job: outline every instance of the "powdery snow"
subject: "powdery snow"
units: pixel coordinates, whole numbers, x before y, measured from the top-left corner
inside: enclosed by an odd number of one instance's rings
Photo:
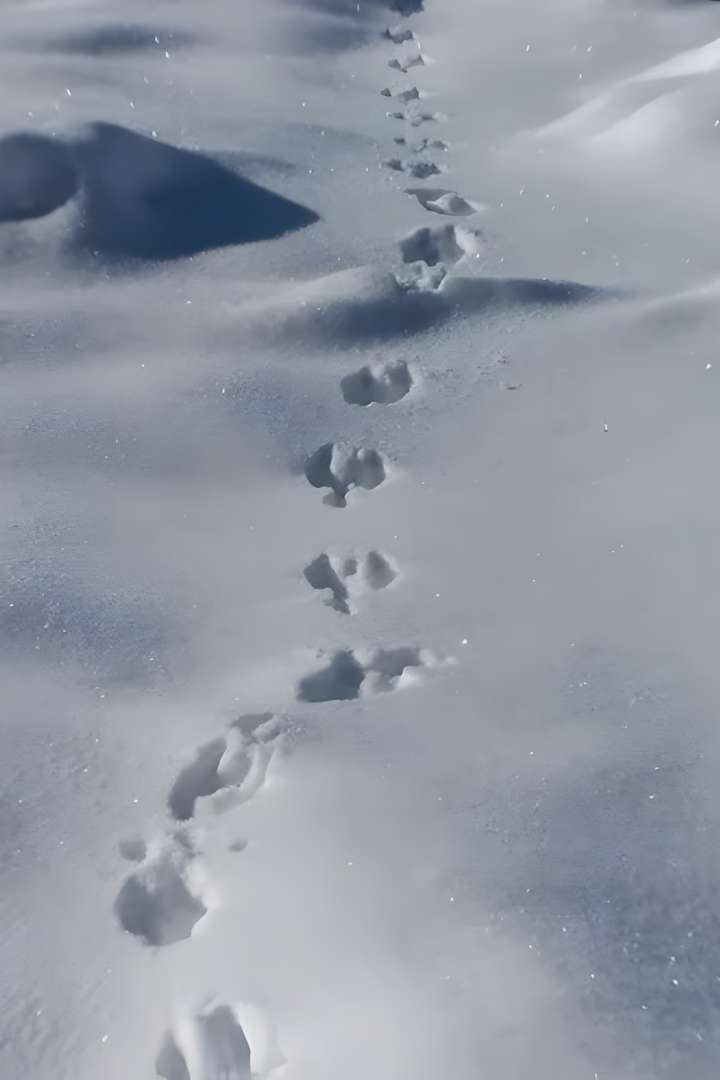
[[[525,0],[174,0],[5,0],[0,48],[0,308],[4,505],[0,664],[4,683],[0,915],[0,1074],[4,1080],[478,1080],[715,1080],[720,1052],[716,638],[719,267],[714,232],[718,182],[720,5],[709,0]]]

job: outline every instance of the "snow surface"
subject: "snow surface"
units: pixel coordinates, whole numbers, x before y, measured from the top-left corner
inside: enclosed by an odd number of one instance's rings
[[[0,45],[0,329],[3,498],[0,970],[0,1076],[5,1080],[195,1080],[715,1080],[720,1062],[720,896],[717,645],[720,268],[716,231],[720,165],[720,4],[699,0],[144,0],[3,0]]]

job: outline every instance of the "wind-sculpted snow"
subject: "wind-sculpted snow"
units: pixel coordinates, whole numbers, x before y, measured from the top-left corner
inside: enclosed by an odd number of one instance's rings
[[[719,292],[714,226],[719,174],[720,4],[709,0],[524,0],[144,0],[5,0],[0,38],[0,338],[3,509],[0,664],[3,686],[0,843],[0,1076],[5,1080],[478,1080],[715,1080],[720,1051],[716,622]]]
[[[22,133],[6,137],[0,144],[0,221],[17,221],[45,216],[77,195],[80,206],[70,246],[109,260],[137,259],[150,261],[171,260],[218,248],[273,239],[318,221],[317,214],[240,176],[205,155],[177,148],[115,124],[95,123],[84,135],[66,142]]]
[[[78,192],[79,180],[72,152],[58,140],[29,133],[20,133],[0,138],[0,223],[37,218],[48,214],[67,203]]]

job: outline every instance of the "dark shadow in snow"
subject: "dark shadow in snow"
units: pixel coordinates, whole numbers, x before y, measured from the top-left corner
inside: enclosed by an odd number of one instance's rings
[[[391,10],[405,17],[424,11],[424,0],[390,0],[389,6]]]
[[[143,862],[147,855],[147,845],[143,839],[135,837],[119,841],[118,847],[119,853],[125,860],[133,862]]]
[[[384,17],[407,17],[424,11],[424,0],[354,0],[295,0],[300,6],[361,25],[367,25]],[[407,40],[413,35],[409,33],[403,40]]]
[[[390,9],[390,0],[364,0],[364,4],[359,4],[357,0],[299,0],[299,4],[308,8],[318,10],[331,15],[350,17],[354,19],[363,18],[364,8],[380,11]]]
[[[19,133],[0,138],[0,223],[22,221],[45,216],[66,203],[78,192],[78,176],[71,151],[62,142],[49,137],[27,133]]]
[[[291,310],[271,324],[265,316],[265,330],[271,335],[281,333],[283,337],[295,336],[308,342],[352,346],[365,342],[379,343],[424,332],[441,326],[451,320],[484,314],[491,315],[498,310],[526,309],[540,311],[616,297],[618,293],[576,283],[539,279],[512,279],[481,277],[447,277],[439,289],[403,287],[390,275],[383,282],[371,281],[361,275],[353,278],[354,270],[336,276],[350,282],[357,281],[357,289],[352,290],[339,280],[336,286],[330,278],[326,279],[325,295],[313,304],[308,303],[301,311]]]
[[[305,569],[304,574],[307,581],[313,589],[329,593],[329,598],[324,602],[345,616],[351,614],[350,589],[346,582],[352,583],[355,592],[365,587],[377,591],[384,589],[396,579],[397,572],[386,558],[379,551],[370,551],[363,559],[353,555],[342,559],[333,559],[326,553],[319,554]]]
[[[360,688],[365,678],[365,670],[351,651],[340,651],[335,654],[327,667],[302,679],[299,684],[297,696],[300,701],[316,703],[338,700],[353,700],[359,697]]]
[[[193,759],[181,770],[171,788],[168,798],[168,809],[177,821],[189,821],[194,815],[198,799],[233,790],[236,794],[235,800],[226,799],[226,808],[244,801],[262,787],[272,753],[272,744],[278,733],[277,726],[273,725],[273,713],[244,715],[230,725],[227,734],[198,748]]]
[[[98,26],[83,30],[74,31],[50,40],[49,47],[53,50],[91,57],[109,57],[142,50],[170,50],[194,44],[197,40],[195,35],[185,31],[176,31],[140,24],[118,23]]]
[[[16,222],[45,216],[78,194],[80,210],[70,247],[112,261],[135,259],[154,261],[170,260],[217,248],[272,239],[319,221],[318,214],[249,180],[207,155],[180,149],[114,124],[96,123],[75,141],[65,144],[51,138],[22,133],[0,139],[0,222]]]
[[[337,651],[328,666],[302,679],[298,685],[297,700],[316,703],[340,700],[352,700],[358,698],[365,679],[369,678],[368,685],[372,693],[392,692],[397,688],[406,669],[426,667],[428,661],[418,647],[398,647],[376,650],[365,666],[361,664],[351,650]]]
[[[385,557],[377,551],[370,551],[367,555],[363,569],[363,576],[370,588],[377,591],[385,588],[395,580],[397,573]]]
[[[166,851],[145,863],[132,875],[126,879],[117,896],[115,903],[115,913],[123,929],[137,937],[147,946],[167,946],[189,938],[194,926],[208,911],[200,898],[191,891],[187,881],[183,861],[174,857],[172,851]]]
[[[224,1004],[219,1004],[193,1020],[196,1063],[206,1080],[251,1080],[251,1050],[244,1032],[232,1008]],[[195,1071],[191,1074],[183,1054],[179,1048],[172,1033],[168,1031],[156,1060],[156,1073],[164,1080],[191,1080],[191,1076],[199,1075]]]
[[[318,221],[316,213],[249,181],[205,155],[180,149],[113,124],[99,123],[92,126],[89,136],[76,144],[75,153],[83,179],[83,217],[77,240],[81,247],[106,257],[169,260],[220,247],[272,239]]]
[[[201,1050],[204,1073],[208,1078],[215,1077],[219,1079],[226,1077],[230,1080],[251,1080],[251,1051],[243,1030],[230,1007],[226,1005],[218,1005],[204,1017],[201,1027]]]
[[[325,500],[330,505],[342,508],[346,506],[346,496],[352,488],[359,487],[370,491],[382,484],[387,477],[382,455],[374,449],[352,447],[341,443],[326,443],[317,449],[307,460],[305,466],[305,477],[314,488],[330,488],[330,494]]]
[[[400,246],[403,262],[410,263],[421,261],[432,267],[441,264],[447,268],[454,266],[465,256],[476,254],[481,250],[483,239],[482,233],[478,230],[465,228],[451,224],[434,227],[421,227],[400,241]]]
[[[348,589],[326,553],[323,553],[306,566],[304,576],[313,589],[320,590],[329,590],[331,594],[330,606],[341,613],[350,614],[349,598]],[[354,568],[351,561],[346,567],[348,574],[355,573],[357,568],[357,562]]]
[[[221,787],[223,783],[218,774],[218,767],[226,749],[226,740],[221,737],[197,749],[195,758],[180,772],[171,789],[168,798],[168,806],[173,817],[179,821],[189,820],[193,816],[197,799],[215,794]]]
[[[475,278],[459,277],[447,278],[440,297],[464,313],[471,314],[493,306],[512,307],[524,306],[539,308],[572,305],[600,298],[609,294],[597,288],[570,281],[562,281],[539,278],[522,279],[508,278]]]
[[[165,1080],[192,1080],[184,1057],[178,1048],[172,1033],[168,1032],[156,1059],[155,1065],[157,1076]]]
[[[420,649],[415,647],[399,647],[387,649],[378,649],[371,658],[366,670],[374,674],[374,688],[377,692],[393,690],[407,668],[425,666]]]
[[[384,28],[391,11],[390,0],[346,0],[294,0],[293,6],[305,8],[302,20],[297,18],[297,13],[293,12],[293,26],[292,37],[303,50],[310,53],[322,50],[341,51],[359,47],[380,34]]]
[[[382,7],[379,0],[365,0],[360,6],[356,0],[294,0],[286,9],[287,18],[282,23],[278,17],[275,25],[279,35],[275,40],[275,47],[281,41],[289,45],[292,55],[302,54],[309,55],[325,52],[340,52],[355,49],[364,45],[378,36],[381,26]],[[297,11],[298,6],[302,8],[302,12]]]
[[[413,384],[412,377],[405,361],[400,360],[382,365],[366,365],[357,371],[344,377],[340,384],[343,397],[346,403],[365,407],[374,404],[392,404],[399,401],[408,394]]]

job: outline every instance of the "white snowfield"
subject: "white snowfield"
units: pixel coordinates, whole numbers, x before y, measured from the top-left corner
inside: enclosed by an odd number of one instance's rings
[[[0,800],[0,1079],[31,1080],[716,1080],[720,1069],[720,663],[720,239],[720,3],[700,0],[152,0],[3,0],[0,25],[0,327],[3,508],[0,622],[3,698]]]

